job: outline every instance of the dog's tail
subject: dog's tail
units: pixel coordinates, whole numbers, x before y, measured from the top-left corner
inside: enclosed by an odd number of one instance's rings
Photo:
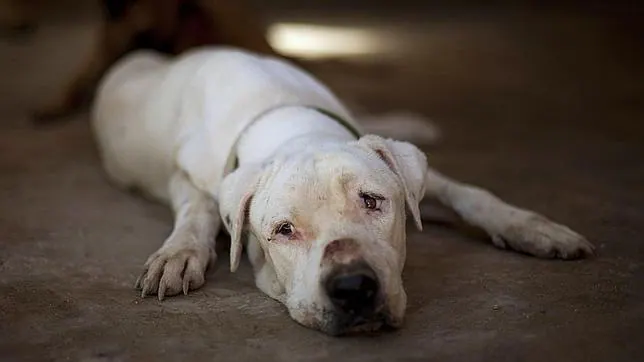
[[[366,133],[379,135],[380,136],[399,140],[427,146],[438,143],[442,135],[439,127],[430,119],[422,115],[407,111],[395,111],[377,115],[359,115],[358,117]]]

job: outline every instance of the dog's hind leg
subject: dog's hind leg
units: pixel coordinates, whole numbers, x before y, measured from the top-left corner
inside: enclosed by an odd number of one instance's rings
[[[453,211],[468,224],[480,228],[489,235],[494,245],[501,248],[509,248],[532,255],[545,258],[553,258],[572,259],[593,254],[595,248],[585,238],[564,225],[558,224],[537,213],[510,205],[488,191],[478,187],[462,183],[451,179],[430,168],[427,173],[425,188],[425,197],[436,199]]]
[[[160,301],[166,296],[175,295],[181,292],[187,294],[189,290],[197,289],[203,285],[205,272],[209,264],[214,263],[216,258],[215,249],[215,238],[220,228],[221,223],[217,203],[212,197],[195,188],[185,173],[177,171],[170,181],[170,196],[175,218],[175,223],[173,231],[163,244],[161,248],[149,257],[146,263],[143,272],[136,282],[136,287],[142,289],[142,296],[150,294],[157,294]]]

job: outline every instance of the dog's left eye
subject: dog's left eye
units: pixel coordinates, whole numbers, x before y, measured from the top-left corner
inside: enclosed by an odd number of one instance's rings
[[[360,196],[363,201],[364,205],[364,207],[370,210],[379,210],[383,200],[385,198],[379,195],[364,193],[360,193]]]
[[[285,223],[282,223],[276,227],[274,232],[275,234],[279,234],[285,236],[290,236],[294,233],[294,229],[292,224],[288,222],[283,222]]]

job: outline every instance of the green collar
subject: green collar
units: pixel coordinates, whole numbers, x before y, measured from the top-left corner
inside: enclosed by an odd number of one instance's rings
[[[334,113],[328,111],[324,109],[316,107],[309,107],[329,117],[337,122],[345,128],[357,139],[361,137],[362,133],[348,121]],[[239,164],[236,153],[231,161],[232,167],[229,172],[231,172],[236,169],[237,169]]]
[[[362,135],[360,131],[353,126],[353,125],[343,118],[334,113],[333,113],[321,108],[314,107],[311,109],[313,109],[331,118],[337,122],[349,131],[356,139],[361,137]]]

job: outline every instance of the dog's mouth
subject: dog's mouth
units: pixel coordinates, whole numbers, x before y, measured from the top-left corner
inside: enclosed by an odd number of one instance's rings
[[[334,336],[347,336],[370,335],[377,335],[392,331],[398,328],[399,323],[395,323],[389,315],[382,312],[374,315],[366,317],[364,316],[338,316],[332,328],[328,333]]]
[[[340,335],[350,336],[355,335],[365,335],[379,333],[384,330],[387,325],[384,319],[377,320],[370,320],[372,321],[365,320],[361,320],[346,328]]]

